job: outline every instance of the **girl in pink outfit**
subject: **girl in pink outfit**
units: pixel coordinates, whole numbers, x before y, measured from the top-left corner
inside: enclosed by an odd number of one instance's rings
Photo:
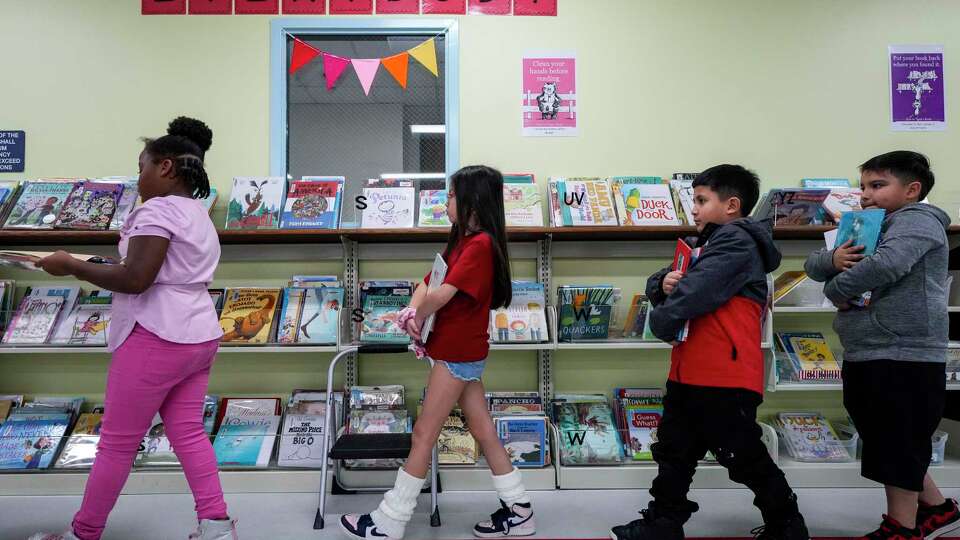
[[[203,205],[196,199],[208,196],[210,187],[203,159],[212,142],[212,132],[202,121],[181,117],[170,123],[167,136],[147,140],[139,159],[139,193],[144,203],[131,213],[120,232],[120,263],[105,265],[79,261],[64,252],[57,252],[36,264],[54,276],[72,276],[114,292],[108,342],[112,357],[105,392],[105,410],[97,456],[88,480],[81,508],[75,516],[70,531],[62,534],[35,534],[30,540],[100,540],[108,517],[126,481],[141,441],[158,411],[194,496],[200,527],[189,538],[204,540],[237,540],[235,522],[229,519],[219,479],[216,457],[203,425],[204,401],[209,375],[222,333],[213,303],[207,291],[219,261],[220,249],[217,233]]]

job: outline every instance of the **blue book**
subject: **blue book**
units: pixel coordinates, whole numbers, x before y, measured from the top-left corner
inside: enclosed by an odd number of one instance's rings
[[[804,178],[801,182],[802,188],[848,188],[852,187],[849,179],[843,178]]]
[[[542,467],[546,465],[547,431],[547,417],[518,416],[503,416],[495,419],[496,426],[498,435],[513,464],[519,467]]]
[[[344,177],[308,177],[298,181],[290,182],[280,219],[280,227],[286,229],[335,229],[339,227],[339,219]]]
[[[51,465],[70,423],[70,416],[67,412],[38,419],[20,419],[13,417],[0,425],[0,469],[46,469]]]
[[[853,241],[854,246],[863,245],[864,249],[861,253],[865,256],[870,256],[874,254],[879,240],[882,225],[885,215],[885,209],[868,209],[864,210],[844,212],[841,216],[837,236],[836,247],[841,246],[849,240]]]
[[[304,289],[305,295],[302,305],[297,336],[297,343],[328,344],[336,344],[338,332],[338,314],[344,299],[344,289],[340,287],[313,287]]]
[[[218,464],[222,466],[247,466],[266,467],[269,463],[280,422],[280,416],[249,416],[247,417],[225,417],[222,422],[213,445]]]

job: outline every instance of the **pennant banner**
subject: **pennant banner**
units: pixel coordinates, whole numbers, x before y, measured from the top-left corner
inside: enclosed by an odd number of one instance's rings
[[[409,54],[405,52],[400,54],[385,58],[381,60],[384,67],[393,77],[402,88],[406,89],[407,85],[409,60]]]
[[[410,55],[412,56],[435,76],[438,76],[438,71],[435,47],[435,42],[433,38],[409,50]]]
[[[322,51],[295,37],[293,39],[293,47],[289,69],[289,74],[293,74],[309,63],[318,56],[322,55],[323,67],[327,90],[331,91],[348,66],[353,65],[364,91],[368,96],[381,63],[401,88],[407,89],[409,66],[409,60],[411,56],[432,73],[435,77],[439,77],[435,37],[430,39],[405,52],[383,58],[367,59],[348,59]]]
[[[352,59],[351,62],[356,72],[366,95],[369,95],[372,84],[381,62],[381,59]]]
[[[324,73],[326,80],[327,91],[331,91],[337,81],[351,62],[347,59],[323,52],[323,57]]]
[[[289,73],[292,74],[310,62],[322,52],[319,50],[300,40],[295,38],[289,70]]]

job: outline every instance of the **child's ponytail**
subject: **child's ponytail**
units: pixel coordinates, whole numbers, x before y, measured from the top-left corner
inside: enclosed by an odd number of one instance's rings
[[[212,130],[203,122],[189,117],[179,117],[170,122],[165,136],[155,139],[144,139],[146,145],[145,150],[155,161],[170,159],[174,165],[174,174],[190,188],[194,198],[205,198],[210,195],[211,187],[204,165],[205,152],[212,146]]]

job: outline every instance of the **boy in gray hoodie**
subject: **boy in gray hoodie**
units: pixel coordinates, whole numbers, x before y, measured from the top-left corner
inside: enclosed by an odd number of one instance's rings
[[[843,402],[863,441],[861,472],[864,477],[885,484],[888,508],[880,528],[864,538],[917,540],[934,538],[960,527],[960,514],[955,500],[945,500],[927,472],[932,452],[931,438],[941,419],[945,397],[945,363],[948,340],[947,279],[949,248],[945,231],[951,220],[941,209],[921,202],[934,186],[934,174],[925,155],[908,151],[895,151],[872,158],[860,166],[863,208],[883,208],[886,212],[876,253],[866,258],[860,252],[864,248],[847,242],[833,250],[820,250],[809,255],[804,268],[812,279],[826,282],[824,293],[839,310],[833,326],[843,344]],[[851,302],[867,291],[872,293],[869,305],[860,309]]]

